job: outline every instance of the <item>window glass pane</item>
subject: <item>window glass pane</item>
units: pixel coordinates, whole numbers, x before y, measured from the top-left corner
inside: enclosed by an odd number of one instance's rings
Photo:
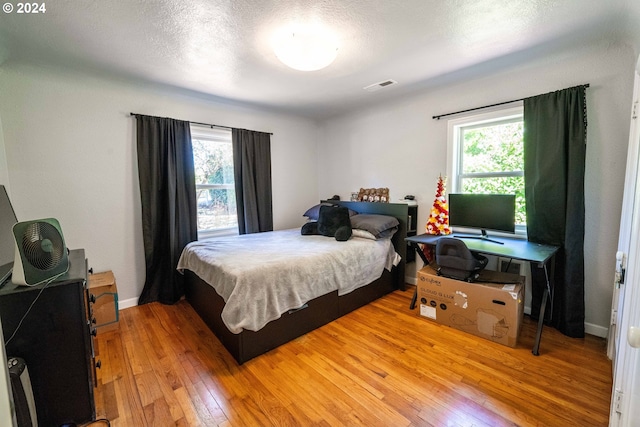
[[[232,145],[228,142],[215,141],[200,139],[192,139],[196,184],[234,184]]]
[[[522,171],[524,167],[523,162],[523,121],[518,122],[463,128],[463,139],[462,174],[513,171]]]
[[[230,132],[217,130],[208,132],[201,129],[196,130],[192,129],[192,142],[195,172],[198,222],[198,230],[200,237],[210,236],[223,233],[237,233],[237,217],[235,193],[233,163],[233,156]]]
[[[197,189],[198,205],[198,231],[223,229],[230,228],[237,228],[237,216],[235,194],[235,189]]]
[[[461,192],[466,193],[501,194],[516,194],[516,215],[515,219],[516,225],[526,225],[526,216],[524,192],[524,176],[503,176],[501,177],[467,178],[461,178]]]

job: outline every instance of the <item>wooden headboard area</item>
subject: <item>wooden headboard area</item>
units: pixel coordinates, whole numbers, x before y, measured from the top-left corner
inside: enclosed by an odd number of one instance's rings
[[[400,224],[398,230],[393,237],[392,240],[397,252],[402,258],[395,271],[396,276],[395,279],[399,289],[404,290],[405,280],[405,271],[407,248],[406,240],[407,235],[408,205],[403,203],[387,203],[365,202],[338,201],[334,200],[322,200],[324,202],[346,207],[354,211],[364,214],[377,214],[393,216],[397,218]]]

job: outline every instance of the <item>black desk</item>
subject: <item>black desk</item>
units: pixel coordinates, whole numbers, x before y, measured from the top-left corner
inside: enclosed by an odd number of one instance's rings
[[[494,237],[490,240],[473,238],[467,238],[460,236],[470,250],[474,252],[537,263],[539,268],[545,269],[546,285],[543,292],[536,336],[532,353],[537,356],[539,352],[539,348],[545,313],[547,299],[553,295],[552,290],[555,259],[555,255],[560,247],[533,243],[526,240],[508,237]],[[413,248],[427,266],[429,263],[419,245],[422,244],[434,246],[441,237],[459,237],[455,234],[446,236],[424,234],[405,238]],[[411,310],[415,307],[416,294],[415,293],[411,303]],[[502,244],[496,243],[494,241],[502,242]]]

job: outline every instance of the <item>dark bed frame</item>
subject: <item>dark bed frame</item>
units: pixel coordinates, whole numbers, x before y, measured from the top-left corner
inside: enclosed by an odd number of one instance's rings
[[[272,321],[257,332],[245,330],[238,334],[231,333],[221,319],[221,313],[225,303],[213,288],[191,271],[185,271],[186,282],[185,287],[186,299],[236,360],[240,364],[324,325],[397,289],[404,289],[405,262],[407,247],[405,240],[406,236],[408,213],[408,204],[331,201],[332,203],[347,207],[359,213],[383,214],[396,217],[400,223],[399,228],[392,240],[397,253],[402,257],[401,262],[389,272],[385,269],[383,275],[375,281],[342,296],[338,296],[337,290],[311,300],[301,308],[284,313],[279,319]]]

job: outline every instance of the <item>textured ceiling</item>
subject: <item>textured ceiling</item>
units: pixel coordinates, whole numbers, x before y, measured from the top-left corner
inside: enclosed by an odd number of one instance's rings
[[[168,85],[213,97],[261,105],[318,118],[322,118],[454,79],[492,72],[522,59],[539,57],[603,39],[615,41],[625,37],[639,15],[637,0],[327,0],[323,1],[263,0],[184,1],[180,0],[55,0],[46,3],[46,13],[33,15],[0,12],[0,64],[9,61],[53,64]],[[311,72],[291,70],[278,61],[269,42],[277,28],[292,23],[319,23],[333,29],[341,40],[337,58],[327,69]],[[397,80],[398,84],[373,93],[364,91],[363,87],[387,79]]]

